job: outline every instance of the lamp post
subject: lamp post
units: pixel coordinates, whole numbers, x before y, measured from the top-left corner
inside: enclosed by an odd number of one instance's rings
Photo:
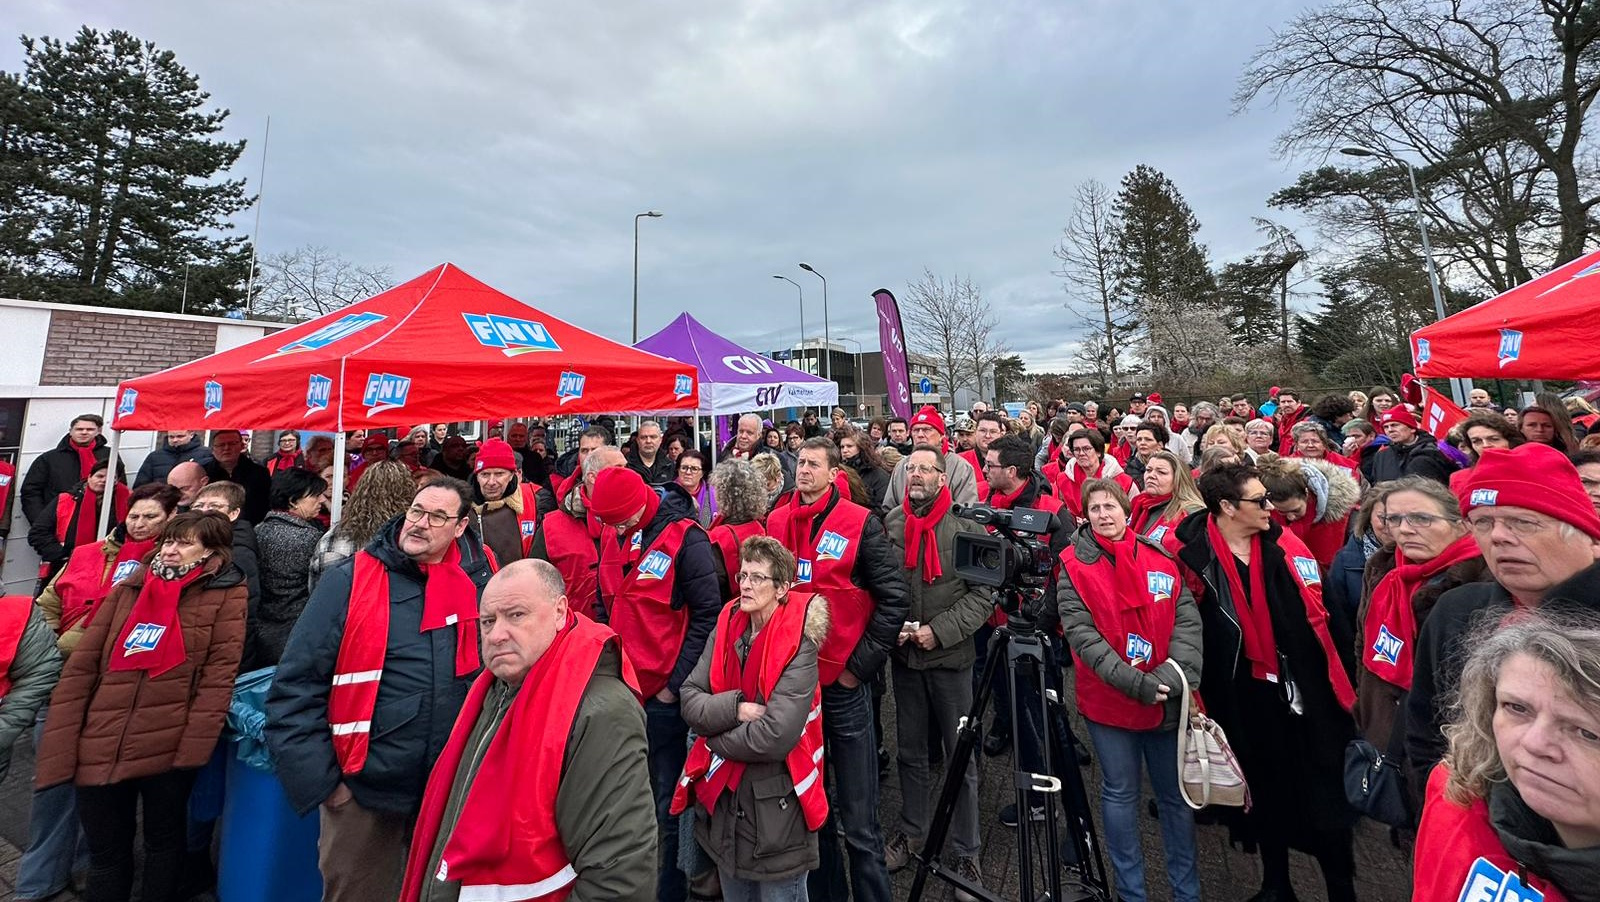
[[[638,295],[639,228],[639,220],[644,217],[659,218],[664,214],[657,211],[648,211],[635,215],[634,220],[633,292],[632,343],[636,344],[638,340],[638,322],[639,318]]]
[[[824,336],[826,360],[826,370],[825,377],[831,381],[831,335],[829,329],[827,290],[827,281],[825,277],[808,263],[802,262],[798,264],[800,268],[817,276],[822,280],[824,297]]]
[[[1437,321],[1446,318],[1440,283],[1432,251],[1414,168],[1409,162],[1386,152],[1381,152],[1358,146],[1347,146],[1340,149],[1341,154],[1356,157],[1376,157],[1403,165],[1407,171],[1414,202],[1415,215],[1421,238],[1422,252],[1425,260]],[[1467,402],[1467,390],[1459,378],[1450,378],[1453,399],[1458,406],[1465,406]]]
[[[804,316],[803,289],[799,283],[789,277],[779,274],[774,274],[771,278],[782,280],[788,282],[796,287],[799,300],[800,326],[800,341],[797,347],[803,357],[805,334]]]

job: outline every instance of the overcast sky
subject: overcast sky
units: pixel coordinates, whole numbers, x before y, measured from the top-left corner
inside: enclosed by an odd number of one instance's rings
[[[1066,311],[1052,250],[1083,179],[1115,183],[1139,162],[1164,170],[1194,206],[1215,263],[1238,258],[1259,243],[1249,217],[1269,214],[1264,199],[1304,167],[1275,157],[1271,143],[1291,111],[1262,108],[1234,116],[1230,99],[1243,64],[1293,10],[1277,4],[1072,2],[728,2],[531,3],[524,0],[333,0],[191,1],[35,0],[8,5],[0,69],[20,69],[19,33],[68,38],[82,25],[124,29],[174,52],[231,115],[228,134],[251,140],[237,171],[257,187],[263,127],[273,117],[259,242],[264,254],[318,243],[358,263],[387,265],[400,282],[444,261],[557,316],[619,340],[630,337],[633,214],[660,209],[666,217],[641,223],[641,337],[685,311],[757,351],[791,344],[800,331],[795,288],[770,277],[783,272],[804,286],[807,333],[821,336],[822,282],[794,265],[804,259],[828,277],[832,334],[877,347],[872,289],[902,290],[923,271],[971,277],[1000,312],[1003,336],[1035,372],[1067,368],[1080,324]]]

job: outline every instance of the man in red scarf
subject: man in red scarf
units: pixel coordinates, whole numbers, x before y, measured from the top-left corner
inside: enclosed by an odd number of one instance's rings
[[[947,462],[947,480],[954,504],[973,504],[981,500],[975,463],[960,455],[952,454]],[[944,451],[950,451],[946,421],[935,407],[928,405],[919,410],[910,422],[910,433],[913,445],[932,445]],[[892,473],[883,502],[883,509],[890,509],[902,503],[909,480],[906,470],[906,458],[903,457]]]
[[[41,454],[29,467],[20,490],[22,509],[30,524],[36,523],[47,506],[54,504],[60,494],[71,491],[77,484],[88,477],[94,464],[109,457],[109,448],[101,433],[103,419],[97,414],[81,414],[73,419],[68,432],[55,447]],[[125,482],[126,474],[120,459],[116,466],[116,482]]]
[[[421,805],[423,786],[478,673],[478,596],[491,575],[483,546],[466,521],[472,498],[467,484],[442,477],[417,492],[406,512],[383,527],[367,548],[323,574],[288,639],[267,703],[267,739],[290,803],[301,815],[321,807],[320,863],[326,900],[392,899],[398,897],[410,831]]]
[[[603,469],[626,467],[626,460],[619,448],[597,443],[594,448],[586,451],[580,442],[580,455],[584,458],[578,470],[557,484],[556,489],[560,494],[560,504],[542,517],[528,557],[552,563],[562,575],[570,608],[585,616],[600,618],[603,614],[599,604],[597,573],[601,549],[605,543],[616,541],[615,532],[606,528],[589,509],[588,500],[598,473]],[[541,489],[540,498],[552,493]]]
[[[521,899],[654,899],[658,841],[647,766],[645,722],[615,633],[570,609],[560,574],[545,561],[522,560],[499,571],[484,590],[478,616],[485,669],[474,684],[428,782],[407,863],[401,899],[405,902],[457,902],[465,892],[472,898]]]
[[[904,503],[885,514],[884,527],[897,559],[903,563],[910,607],[897,646],[891,656],[896,709],[898,764],[902,793],[901,823],[885,844],[885,860],[891,873],[905,867],[926,836],[935,789],[930,783],[928,753],[930,724],[939,730],[945,749],[955,748],[959,723],[971,706],[973,694],[974,636],[995,607],[986,589],[966,583],[954,570],[954,545],[957,534],[984,535],[983,526],[954,516],[945,472],[947,456],[929,444],[914,447],[908,464],[909,486]],[[976,757],[970,759],[958,798],[951,834],[959,874],[975,883],[981,881]]]

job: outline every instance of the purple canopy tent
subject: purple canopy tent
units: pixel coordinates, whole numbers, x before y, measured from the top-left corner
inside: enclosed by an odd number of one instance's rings
[[[694,365],[699,371],[700,403],[698,413],[704,415],[734,414],[789,407],[830,406],[838,403],[838,386],[830,380],[803,372],[751,351],[711,331],[686,312],[664,328],[634,345],[636,349]],[[628,411],[641,414],[670,414],[682,411]]]

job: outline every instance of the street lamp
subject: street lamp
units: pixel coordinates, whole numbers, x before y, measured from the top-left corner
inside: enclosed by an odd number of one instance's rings
[[[802,262],[798,264],[800,268],[817,276],[822,279],[824,296],[824,324],[825,334],[824,339],[826,347],[825,353],[827,354],[825,378],[832,380],[831,371],[831,335],[829,329],[827,290],[827,281],[825,277],[808,263]]]
[[[1438,274],[1433,256],[1414,168],[1409,162],[1386,152],[1381,152],[1358,146],[1347,146],[1340,149],[1341,154],[1356,157],[1376,157],[1403,165],[1407,171],[1414,202],[1415,214],[1421,237],[1422,249],[1425,260],[1437,320],[1443,320],[1446,316]],[[1466,391],[1460,379],[1450,378],[1455,403],[1459,406],[1466,405]]]
[[[639,317],[638,302],[638,271],[639,249],[639,220],[645,217],[658,218],[664,215],[656,210],[637,214],[634,218],[634,248],[633,271],[633,310],[632,343],[638,343],[638,321]]]
[[[805,334],[804,316],[803,289],[799,283],[789,277],[779,274],[774,274],[772,278],[786,281],[795,286],[799,297],[800,327],[800,342],[797,348],[803,357]]]

